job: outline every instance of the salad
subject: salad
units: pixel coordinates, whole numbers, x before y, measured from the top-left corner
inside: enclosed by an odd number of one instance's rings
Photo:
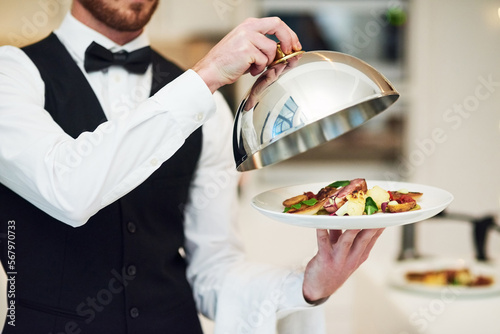
[[[336,216],[351,216],[370,215],[378,213],[397,213],[420,209],[418,201],[423,194],[419,192],[412,192],[406,189],[401,189],[394,191],[390,191],[377,186],[368,189],[365,179],[358,178],[358,179],[338,181],[329,184],[321,189],[316,194],[308,190],[302,194],[283,200],[284,212],[292,214],[327,215]]]

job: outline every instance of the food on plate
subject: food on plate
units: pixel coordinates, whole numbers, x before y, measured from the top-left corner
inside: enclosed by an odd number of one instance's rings
[[[374,187],[368,190],[367,192],[367,196],[372,198],[378,207],[381,208],[382,204],[388,202],[390,202],[390,193],[387,191],[378,186],[374,186]]]
[[[406,280],[411,283],[417,283],[432,286],[444,286],[451,285],[471,287],[486,286],[492,285],[494,281],[493,277],[482,275],[475,275],[467,268],[463,268],[461,269],[446,269],[422,271],[410,271],[406,273]]]
[[[405,189],[402,189],[397,191],[392,191],[394,200],[395,199],[399,199],[402,197],[408,196],[416,200],[420,199],[420,198],[422,195],[422,193],[418,192],[410,192]]]
[[[404,212],[409,211],[415,207],[416,206],[416,202],[414,201],[402,203],[399,203],[395,201],[392,201],[387,204],[387,210],[392,213]]]
[[[331,184],[330,186],[341,185],[335,189],[337,189],[328,199],[324,204],[324,208],[328,213],[333,214],[348,202],[350,202],[347,207],[352,207],[352,212],[359,212],[358,206],[361,201],[363,202],[366,197],[365,195],[367,191],[367,185],[365,179],[358,178],[348,182],[342,181],[342,184],[336,183]]]
[[[363,215],[365,207],[366,197],[367,199],[365,192],[361,190],[356,190],[351,193],[346,195],[344,204],[336,204],[337,200],[333,200],[334,204],[333,206],[325,207],[326,211],[339,216],[349,215],[350,216],[358,216]]]
[[[293,205],[295,205],[302,202],[303,201],[305,201],[309,199],[307,195],[305,194],[301,194],[303,195],[298,195],[288,199],[283,202],[283,205],[287,207],[289,207]]]
[[[418,192],[410,192],[406,189],[402,189],[397,191],[388,191],[377,186],[368,189],[365,179],[359,178],[348,181],[336,181],[320,189],[317,194],[307,191],[302,194],[287,199],[283,201],[284,213],[314,215],[351,216],[370,215],[379,212],[389,212],[391,213],[404,212],[412,210],[417,210],[421,207],[416,202],[423,194]]]
[[[318,213],[322,209],[324,204],[327,200],[336,190],[336,188],[330,187],[328,186],[323,188],[316,194],[311,192],[307,192],[302,195],[295,196],[291,198],[284,201],[283,204],[287,209],[289,213],[314,215]]]
[[[415,208],[417,204],[415,201],[421,197],[422,193],[414,192],[410,192],[404,189],[397,191],[393,192],[394,191],[389,191],[390,201],[387,206],[387,211],[394,213],[401,212],[405,212]]]

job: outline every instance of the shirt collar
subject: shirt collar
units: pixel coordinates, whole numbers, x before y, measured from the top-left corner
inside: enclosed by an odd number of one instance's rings
[[[65,17],[59,28],[54,31],[54,32],[70,52],[77,62],[83,62],[86,49],[93,41],[114,52],[124,50],[130,52],[149,45],[149,40],[145,31],[132,41],[124,45],[119,45],[103,35],[85,25],[75,18],[68,12]],[[73,37],[78,35],[78,38]]]

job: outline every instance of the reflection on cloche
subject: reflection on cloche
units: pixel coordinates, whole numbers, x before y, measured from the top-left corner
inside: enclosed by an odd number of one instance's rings
[[[289,57],[284,61],[272,65],[258,78],[241,103],[236,114],[233,135],[233,150],[237,170],[244,171],[260,168],[285,160],[335,138],[361,125],[393,104],[398,99],[399,94],[388,80],[374,68],[359,59],[343,53],[328,51],[310,51]]]

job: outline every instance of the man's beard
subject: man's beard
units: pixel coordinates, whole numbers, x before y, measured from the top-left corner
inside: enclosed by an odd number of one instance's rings
[[[130,4],[128,8],[115,8],[100,0],[78,0],[84,8],[88,10],[94,17],[109,27],[119,31],[126,31],[128,32],[137,31],[143,28],[150,20],[158,5],[158,0],[150,0],[154,3],[147,11],[143,8],[145,4],[137,3]]]

